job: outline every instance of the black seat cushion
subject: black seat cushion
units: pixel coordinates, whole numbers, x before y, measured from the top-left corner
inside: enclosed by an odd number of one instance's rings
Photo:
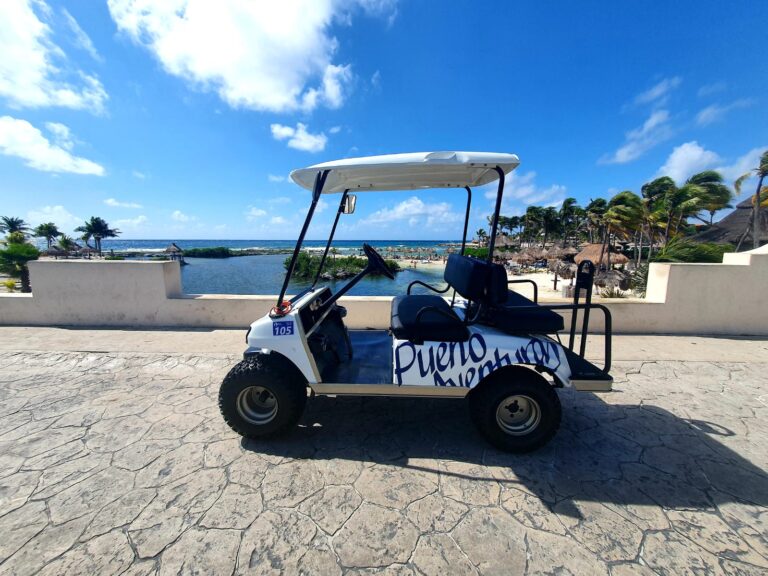
[[[563,318],[555,312],[539,305],[522,295],[510,290],[507,294],[505,302],[501,305],[492,307],[483,318],[484,322],[492,325],[506,332],[515,333],[531,333],[548,334],[555,333],[563,329],[564,325]],[[537,306],[533,309],[522,310],[518,307]]]
[[[394,298],[392,302],[391,315],[391,330],[395,338],[419,342],[428,341],[460,342],[468,340],[469,331],[445,300],[439,296],[433,295],[402,295]],[[419,311],[426,307],[437,308],[447,315],[429,310],[425,312],[417,324],[416,317]]]
[[[471,302],[488,304],[493,303],[500,303],[504,301],[506,290],[506,272],[502,266],[475,258],[456,254],[451,254],[448,259],[444,274],[444,280],[460,295]]]

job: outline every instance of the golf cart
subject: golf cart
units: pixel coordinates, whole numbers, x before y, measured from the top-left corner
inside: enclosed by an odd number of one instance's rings
[[[312,200],[275,306],[269,314],[250,325],[244,359],[231,370],[220,387],[219,406],[225,421],[238,433],[250,439],[285,432],[298,424],[309,394],[335,396],[399,396],[467,399],[475,426],[492,444],[507,451],[526,452],[542,446],[554,436],[561,421],[561,408],[555,388],[567,387],[594,392],[610,392],[611,315],[605,307],[591,303],[594,264],[583,261],[576,274],[573,304],[539,305],[536,284],[529,280],[508,280],[504,267],[492,261],[506,175],[520,164],[513,154],[461,152],[435,152],[377,156],[328,162],[291,172],[292,181],[312,191]],[[338,300],[369,273],[395,278],[380,254],[370,245],[362,244],[368,265],[336,292],[317,284],[341,215],[354,213],[357,198],[352,192],[415,190],[434,188],[464,188],[467,196],[461,251],[447,258],[442,289],[417,280],[392,300],[389,330],[349,330],[344,323],[346,311]],[[322,194],[340,193],[339,207],[312,286],[289,299],[285,295],[305,236]],[[487,260],[464,255],[473,187],[490,184],[498,180]],[[590,311],[596,307],[605,314],[605,364],[601,369],[584,359]],[[508,288],[519,282],[530,282],[534,286],[533,301]],[[571,316],[567,347],[559,338],[565,322],[559,311],[569,311]],[[579,351],[574,351],[578,312],[582,312]],[[410,293],[417,289],[431,293]]]

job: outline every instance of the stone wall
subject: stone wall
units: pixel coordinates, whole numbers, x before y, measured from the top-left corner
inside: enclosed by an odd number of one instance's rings
[[[177,262],[49,260],[29,263],[33,294],[0,294],[0,325],[38,325],[241,328],[267,313],[276,300],[276,296],[191,295],[182,293],[180,268]],[[615,333],[721,334],[726,335],[768,335],[768,311],[761,293],[768,287],[768,246],[754,251],[725,255],[723,264],[651,264],[646,299],[623,299],[602,301],[612,311]],[[347,324],[353,328],[386,328],[389,323],[390,297],[346,297],[340,301],[348,309]],[[593,311],[591,325],[596,332],[602,329],[602,314]]]

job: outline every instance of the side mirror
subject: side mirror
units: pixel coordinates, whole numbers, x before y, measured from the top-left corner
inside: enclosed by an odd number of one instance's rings
[[[352,194],[348,194],[345,199],[344,205],[342,210],[343,214],[352,214],[355,212],[356,200],[356,195]]]

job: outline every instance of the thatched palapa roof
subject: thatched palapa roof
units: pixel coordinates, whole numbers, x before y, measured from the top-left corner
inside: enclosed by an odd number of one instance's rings
[[[178,254],[179,254],[183,252],[181,248],[177,245],[175,243],[171,243],[164,251],[165,253]]]
[[[706,230],[693,237],[695,241],[722,243],[726,242],[737,244],[743,235],[748,230],[742,249],[752,247],[752,229],[753,207],[752,198],[748,198],[738,204],[732,212]],[[768,209],[761,208],[760,245],[768,243]]]
[[[574,257],[574,261],[578,264],[585,260],[590,260],[597,266],[600,260],[600,256],[602,248],[602,244],[588,244],[585,248]],[[630,260],[622,254],[609,251],[609,247],[606,248],[603,254],[602,262],[604,265],[613,264],[622,264],[626,263]]]

